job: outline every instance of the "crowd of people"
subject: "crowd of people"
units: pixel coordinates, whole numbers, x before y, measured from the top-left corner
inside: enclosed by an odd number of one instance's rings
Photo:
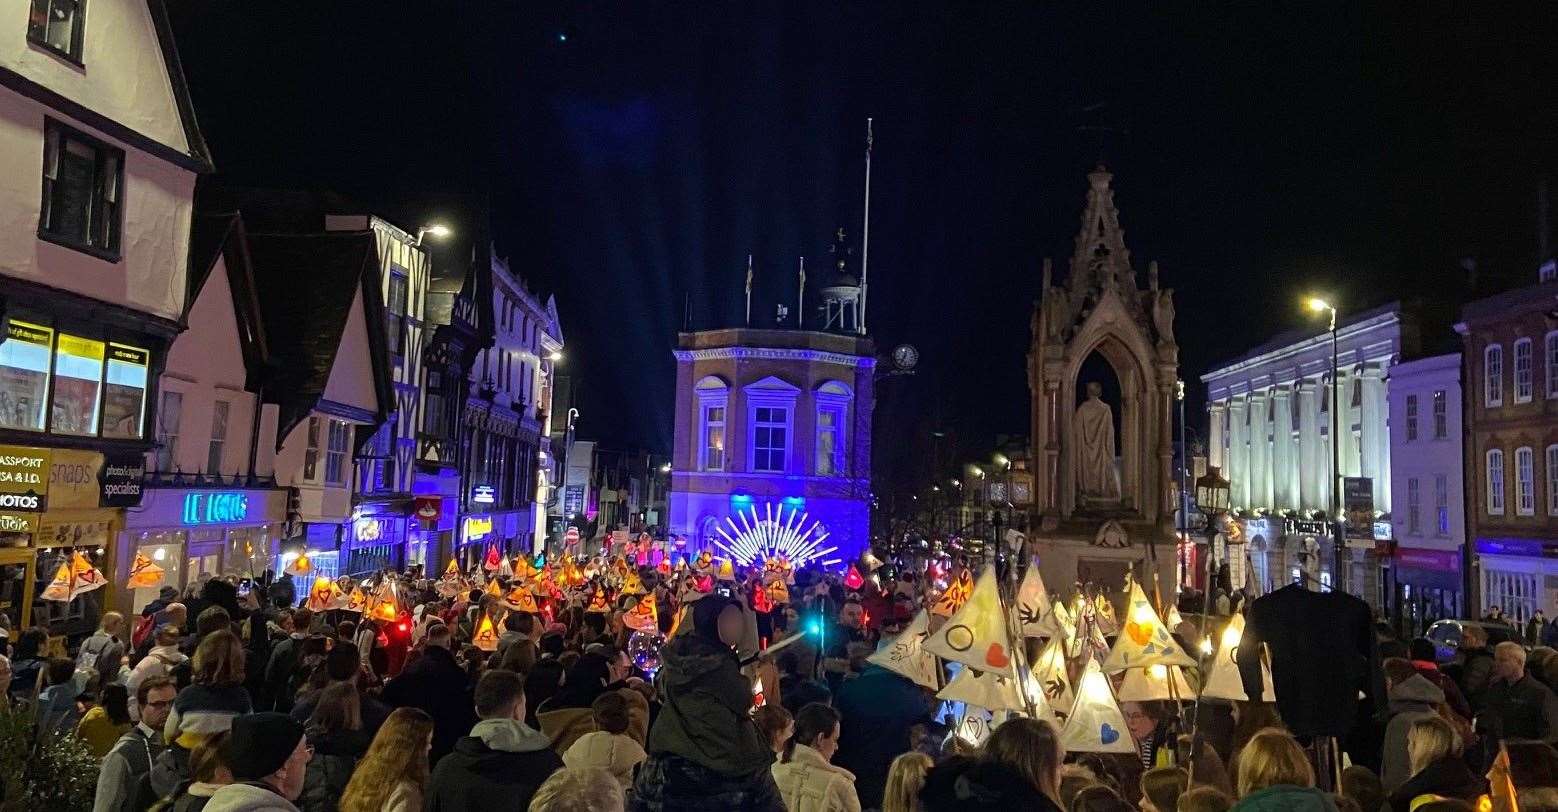
[[[8,714],[28,714],[37,737],[75,737],[100,763],[92,812],[253,812],[456,812],[476,809],[807,812],[1024,810],[1190,812],[1289,810],[1395,812],[1476,809],[1493,791],[1488,775],[1509,775],[1524,811],[1558,809],[1558,651],[1510,642],[1493,647],[1471,626],[1454,661],[1441,664],[1429,640],[1379,640],[1390,710],[1371,720],[1375,742],[1333,773],[1316,769],[1316,744],[1289,734],[1274,703],[1125,702],[1122,707],[1135,754],[1066,753],[1057,726],[1045,719],[1008,718],[976,744],[957,735],[955,715],[926,688],[867,659],[899,633],[934,594],[928,579],[908,573],[860,583],[818,570],[799,570],[779,593],[765,588],[762,573],[731,580],[707,571],[635,567],[639,590],[620,589],[622,565],[598,560],[579,584],[544,592],[531,611],[512,609],[505,596],[525,580],[491,573],[440,579],[384,574],[396,594],[391,613],[319,607],[285,576],[241,594],[237,581],[217,577],[182,595],[169,587],[130,618],[109,611],[69,657],[53,657],[43,628],[0,638],[0,700]],[[652,599],[661,608],[647,627],[629,622],[635,604]]]

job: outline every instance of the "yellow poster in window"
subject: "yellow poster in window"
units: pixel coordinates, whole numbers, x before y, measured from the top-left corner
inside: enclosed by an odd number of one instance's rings
[[[59,336],[58,352],[76,357],[100,361],[105,357],[105,342],[63,334]]]

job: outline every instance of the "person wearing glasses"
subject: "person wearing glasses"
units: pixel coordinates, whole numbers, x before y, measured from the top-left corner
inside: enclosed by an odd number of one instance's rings
[[[105,757],[98,780],[92,812],[130,812],[145,809],[156,799],[148,778],[152,765],[165,748],[162,730],[172,709],[177,690],[173,682],[165,676],[152,676],[138,683],[136,697],[140,712],[138,723],[119,738]]]

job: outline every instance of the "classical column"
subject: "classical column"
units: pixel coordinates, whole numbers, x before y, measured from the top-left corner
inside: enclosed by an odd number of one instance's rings
[[[1387,466],[1388,438],[1383,371],[1376,366],[1363,370],[1359,382],[1362,388],[1360,428],[1361,475],[1372,479],[1372,494],[1375,510],[1389,511],[1389,471]]]
[[[1268,391],[1251,393],[1249,408],[1249,446],[1250,450],[1249,469],[1250,494],[1247,506],[1254,508],[1272,508],[1272,473],[1270,456],[1271,444],[1269,437],[1269,417],[1270,403]]]
[[[1224,438],[1227,404],[1222,401],[1208,403],[1207,407],[1208,411],[1208,464],[1217,467],[1226,473],[1227,465],[1224,453]]]
[[[1319,427],[1319,405],[1320,397],[1315,380],[1300,380],[1296,386],[1299,400],[1299,506],[1305,512],[1323,508],[1328,503],[1329,491],[1324,487],[1328,476],[1323,468],[1328,466],[1328,461],[1322,458],[1322,445]]]
[[[1296,469],[1292,444],[1292,404],[1290,388],[1282,386],[1272,390],[1274,419],[1272,428],[1273,444],[1273,508],[1282,509],[1297,507],[1297,495],[1294,488]]]
[[[1339,394],[1340,404],[1333,404],[1333,408],[1338,407],[1340,450],[1340,477],[1360,476],[1360,444],[1353,434],[1353,426],[1356,422],[1352,405],[1354,396],[1354,385],[1358,383],[1358,375],[1345,369],[1340,376]]]
[[[1230,501],[1232,506],[1249,507],[1250,501],[1248,427],[1246,423],[1247,415],[1247,403],[1244,396],[1236,396],[1230,400],[1230,439],[1228,473],[1225,475],[1231,485]]]

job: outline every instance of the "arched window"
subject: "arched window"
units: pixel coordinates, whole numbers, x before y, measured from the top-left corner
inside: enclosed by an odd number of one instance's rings
[[[726,471],[727,456],[726,452],[728,413],[729,385],[718,376],[705,376],[694,386],[698,425],[697,446],[694,450],[696,458],[696,469],[702,471]]]
[[[814,391],[816,414],[814,448],[814,473],[819,476],[834,476],[848,473],[848,428],[852,390],[844,383],[837,381],[826,381]]]

